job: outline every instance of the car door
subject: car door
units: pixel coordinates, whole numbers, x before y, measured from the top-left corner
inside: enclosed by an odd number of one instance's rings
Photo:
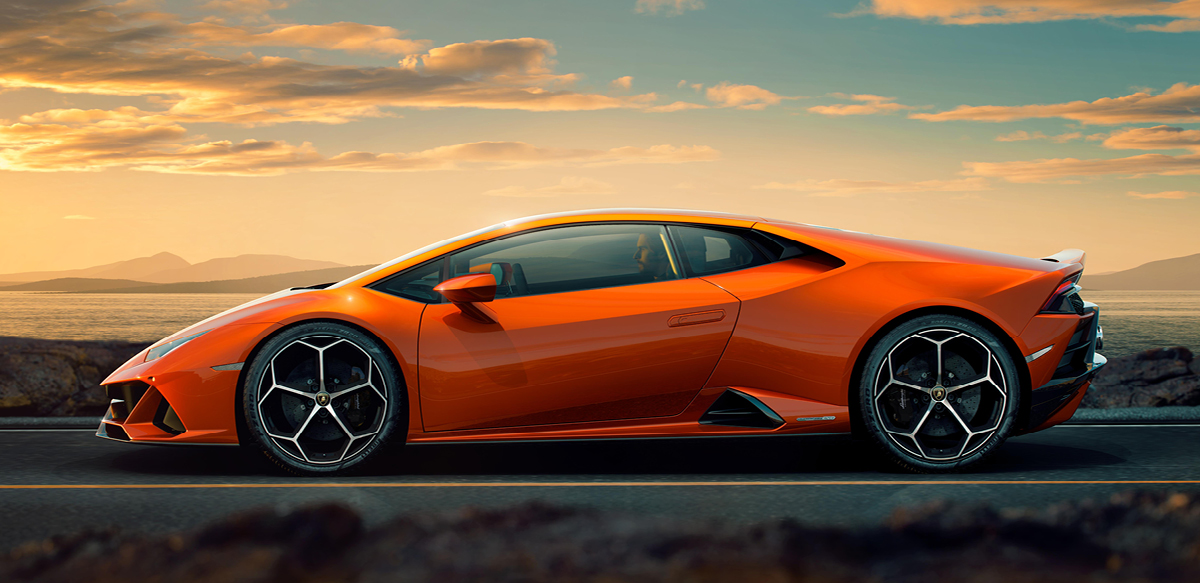
[[[419,339],[419,395],[425,431],[513,427],[672,416],[682,412],[711,374],[731,334],[739,307],[738,299],[703,279],[685,279],[664,227],[656,224],[587,224],[527,232],[454,253],[445,260],[443,278],[488,271],[497,276],[497,299],[483,304],[496,321],[486,325],[463,315],[458,307],[448,303],[431,304],[423,315]]]

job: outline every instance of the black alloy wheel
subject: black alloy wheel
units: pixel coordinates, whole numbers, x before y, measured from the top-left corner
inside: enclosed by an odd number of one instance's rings
[[[268,340],[251,363],[243,389],[242,405],[247,427],[254,445],[279,466],[297,475],[328,475],[340,473],[364,463],[394,436],[403,441],[406,428],[407,409],[400,377],[391,357],[378,342],[355,328],[331,322],[315,322],[297,325]]]
[[[992,332],[970,320],[952,315],[928,315],[905,322],[881,338],[869,355],[860,376],[858,402],[863,424],[871,438],[889,460],[905,470],[922,473],[960,471],[977,465],[993,454],[1012,432],[1019,411],[1021,391],[1017,370],[1009,352]]]

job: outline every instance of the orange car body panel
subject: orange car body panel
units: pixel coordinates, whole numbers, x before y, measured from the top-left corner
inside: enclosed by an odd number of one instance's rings
[[[197,324],[162,341],[210,330],[157,360],[145,363],[143,351],[103,381],[105,385],[138,381],[153,387],[125,420],[114,420],[134,442],[237,443],[238,388],[246,371],[214,370],[215,366],[249,362],[255,349],[272,334],[294,323],[332,319],[357,326],[378,337],[395,356],[407,393],[409,442],[686,436],[785,433],[837,433],[850,431],[851,378],[871,339],[892,322],[916,310],[949,308],[974,313],[990,322],[1012,342],[1033,388],[1047,383],[1080,319],[1077,315],[1038,315],[1042,303],[1077,266],[745,216],[689,211],[612,211],[545,215],[507,223],[425,248],[324,289],[284,291]],[[583,222],[681,223],[753,229],[808,245],[838,259],[805,256],[720,274],[636,285],[470,303],[495,320],[489,324],[469,318],[452,303],[422,304],[365,287],[408,268],[477,243],[528,230]],[[700,424],[696,422],[728,387],[754,397],[785,419],[778,429],[758,429]],[[175,436],[155,426],[150,418],[162,397],[173,407],[188,430]],[[1044,423],[1026,430],[1039,430],[1071,416],[1082,392]],[[1049,346],[1053,349],[1028,365],[1020,358]]]
[[[636,285],[502,299],[488,304],[496,324],[484,324],[468,319],[454,305],[438,304],[428,306],[421,326],[420,394],[426,431],[542,425],[678,415],[690,403],[717,363],[737,320],[738,303],[735,297],[700,279],[680,279]],[[722,312],[723,316],[687,325],[672,325],[671,320],[695,314]]]

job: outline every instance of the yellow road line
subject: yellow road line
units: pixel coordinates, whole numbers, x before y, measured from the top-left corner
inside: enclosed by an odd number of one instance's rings
[[[27,485],[0,485],[0,490],[45,489],[192,489],[215,488],[412,488],[455,487],[459,488],[516,487],[683,487],[726,486],[878,486],[901,485],[1173,485],[1200,485],[1200,480],[930,480],[926,481],[910,480],[882,481],[665,481],[643,482],[632,481],[618,482],[414,482],[241,484],[225,483],[201,484],[49,484]]]

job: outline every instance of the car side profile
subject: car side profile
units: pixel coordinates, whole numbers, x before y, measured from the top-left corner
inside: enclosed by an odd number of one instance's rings
[[[388,443],[854,433],[872,442],[890,461],[912,472],[944,472],[970,468],[986,460],[1009,436],[1043,430],[1071,417],[1103,359],[1098,308],[1078,296],[1085,253],[1074,249],[1035,259],[763,218],[701,211],[618,209],[552,214],[511,221],[431,245],[337,283],[285,290],[230,310],[166,337],[124,364],[103,382],[113,402],[96,435],[130,443],[245,444],[259,449],[283,468],[301,475],[329,475],[357,467]]]

